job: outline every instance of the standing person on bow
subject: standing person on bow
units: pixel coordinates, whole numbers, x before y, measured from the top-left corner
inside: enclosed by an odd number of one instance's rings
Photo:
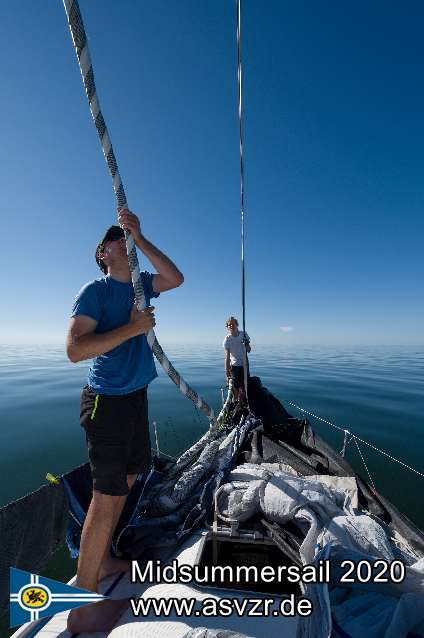
[[[80,416],[81,424],[85,431],[93,483],[92,499],[85,520],[81,537],[76,586],[84,589],[96,591],[99,580],[112,573],[129,569],[129,563],[113,557],[110,552],[111,540],[128,494],[139,473],[149,470],[151,463],[151,452],[148,419],[147,386],[157,375],[152,353],[145,336],[155,325],[154,308],[150,306],[150,300],[163,292],[177,287],[183,283],[183,276],[174,263],[141,234],[139,218],[127,209],[118,208],[118,226],[111,226],[97,246],[94,257],[104,276],[85,284],[78,294],[73,306],[67,341],[67,356],[73,363],[93,359],[88,375],[88,383],[82,391]],[[109,631],[122,613],[122,601],[107,600],[70,611],[67,628],[73,633],[100,631]],[[127,256],[124,229],[130,232],[136,245],[153,266],[157,273],[142,272],[141,276],[147,307],[141,311],[137,310]]]
[[[246,356],[247,376],[249,376],[249,367],[247,355],[251,350],[250,339],[247,333],[239,330],[238,325],[238,320],[231,315],[226,322],[228,333],[223,342],[223,346],[225,353],[224,359],[225,365],[225,373],[228,380],[232,378],[233,384],[233,392],[235,402],[243,398],[245,394],[244,389],[244,356]]]

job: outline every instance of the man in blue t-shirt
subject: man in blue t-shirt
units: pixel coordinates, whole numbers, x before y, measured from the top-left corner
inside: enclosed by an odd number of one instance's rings
[[[142,235],[138,217],[128,210],[120,208],[118,212],[119,226],[111,226],[96,248],[95,259],[105,276],[88,283],[79,291],[73,306],[67,341],[67,355],[72,362],[93,359],[88,375],[88,383],[82,391],[81,402],[81,424],[85,430],[93,482],[93,494],[82,532],[76,586],[96,592],[98,581],[112,573],[129,569],[129,564],[110,555],[111,539],[129,491],[139,473],[149,469],[151,462],[147,399],[147,386],[157,375],[151,350],[145,336],[155,325],[154,308],[150,306],[150,300],[162,292],[182,285],[183,276],[172,261]],[[110,631],[122,611],[122,605],[117,601],[104,601],[96,604],[72,610],[68,618],[68,628],[73,634],[85,631]],[[147,307],[141,311],[137,311],[126,251],[124,229],[130,231],[136,245],[149,260],[157,272],[153,274],[144,271],[141,276]]]

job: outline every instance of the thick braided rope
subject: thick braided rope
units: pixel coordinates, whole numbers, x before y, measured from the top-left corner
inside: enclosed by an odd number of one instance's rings
[[[95,85],[93,67],[91,61],[85,29],[77,0],[63,0],[74,45],[92,117],[98,133],[102,148],[112,179],[118,206],[127,208],[127,200],[114,153],[104,118],[101,111]],[[214,412],[210,407],[180,375],[166,356],[155,335],[151,329],[147,335],[147,340],[154,354],[164,370],[181,392],[191,400],[198,409],[205,413],[212,423],[216,422]],[[128,259],[137,307],[140,311],[146,307],[146,303],[134,240],[131,234],[126,229],[125,234]]]

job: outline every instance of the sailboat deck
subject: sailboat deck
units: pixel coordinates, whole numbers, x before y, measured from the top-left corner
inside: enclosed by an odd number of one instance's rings
[[[230,630],[259,638],[266,634],[267,638],[296,638],[297,618],[270,615],[266,617],[233,614],[229,616],[208,617],[204,616],[178,617],[174,611],[168,618],[159,617],[150,612],[147,617],[134,617],[130,608],[121,618],[119,623],[108,635],[114,638],[182,638],[192,628],[199,627]],[[132,584],[128,573],[119,582],[110,595],[114,598],[140,597],[144,599],[155,598],[196,599],[196,611],[206,598],[213,598],[217,600],[225,598],[235,598],[241,601],[246,598],[265,599],[271,596],[250,592],[243,592],[196,586],[192,584],[142,583]],[[40,638],[70,638],[70,634],[66,629],[67,612],[55,615],[37,634],[22,629],[14,634],[15,638],[27,636],[36,636]],[[198,556],[204,533],[194,535],[171,557],[170,562],[175,558],[179,565],[195,565]],[[105,635],[100,633],[90,634],[78,634],[82,638],[98,638]],[[104,592],[113,582],[113,576],[102,583]]]

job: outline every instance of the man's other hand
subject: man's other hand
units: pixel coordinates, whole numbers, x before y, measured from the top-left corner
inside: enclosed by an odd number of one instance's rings
[[[129,324],[134,330],[134,336],[142,334],[147,334],[156,324],[154,313],[153,314],[154,308],[153,306],[147,307],[141,311],[139,311],[134,303],[131,313]]]

